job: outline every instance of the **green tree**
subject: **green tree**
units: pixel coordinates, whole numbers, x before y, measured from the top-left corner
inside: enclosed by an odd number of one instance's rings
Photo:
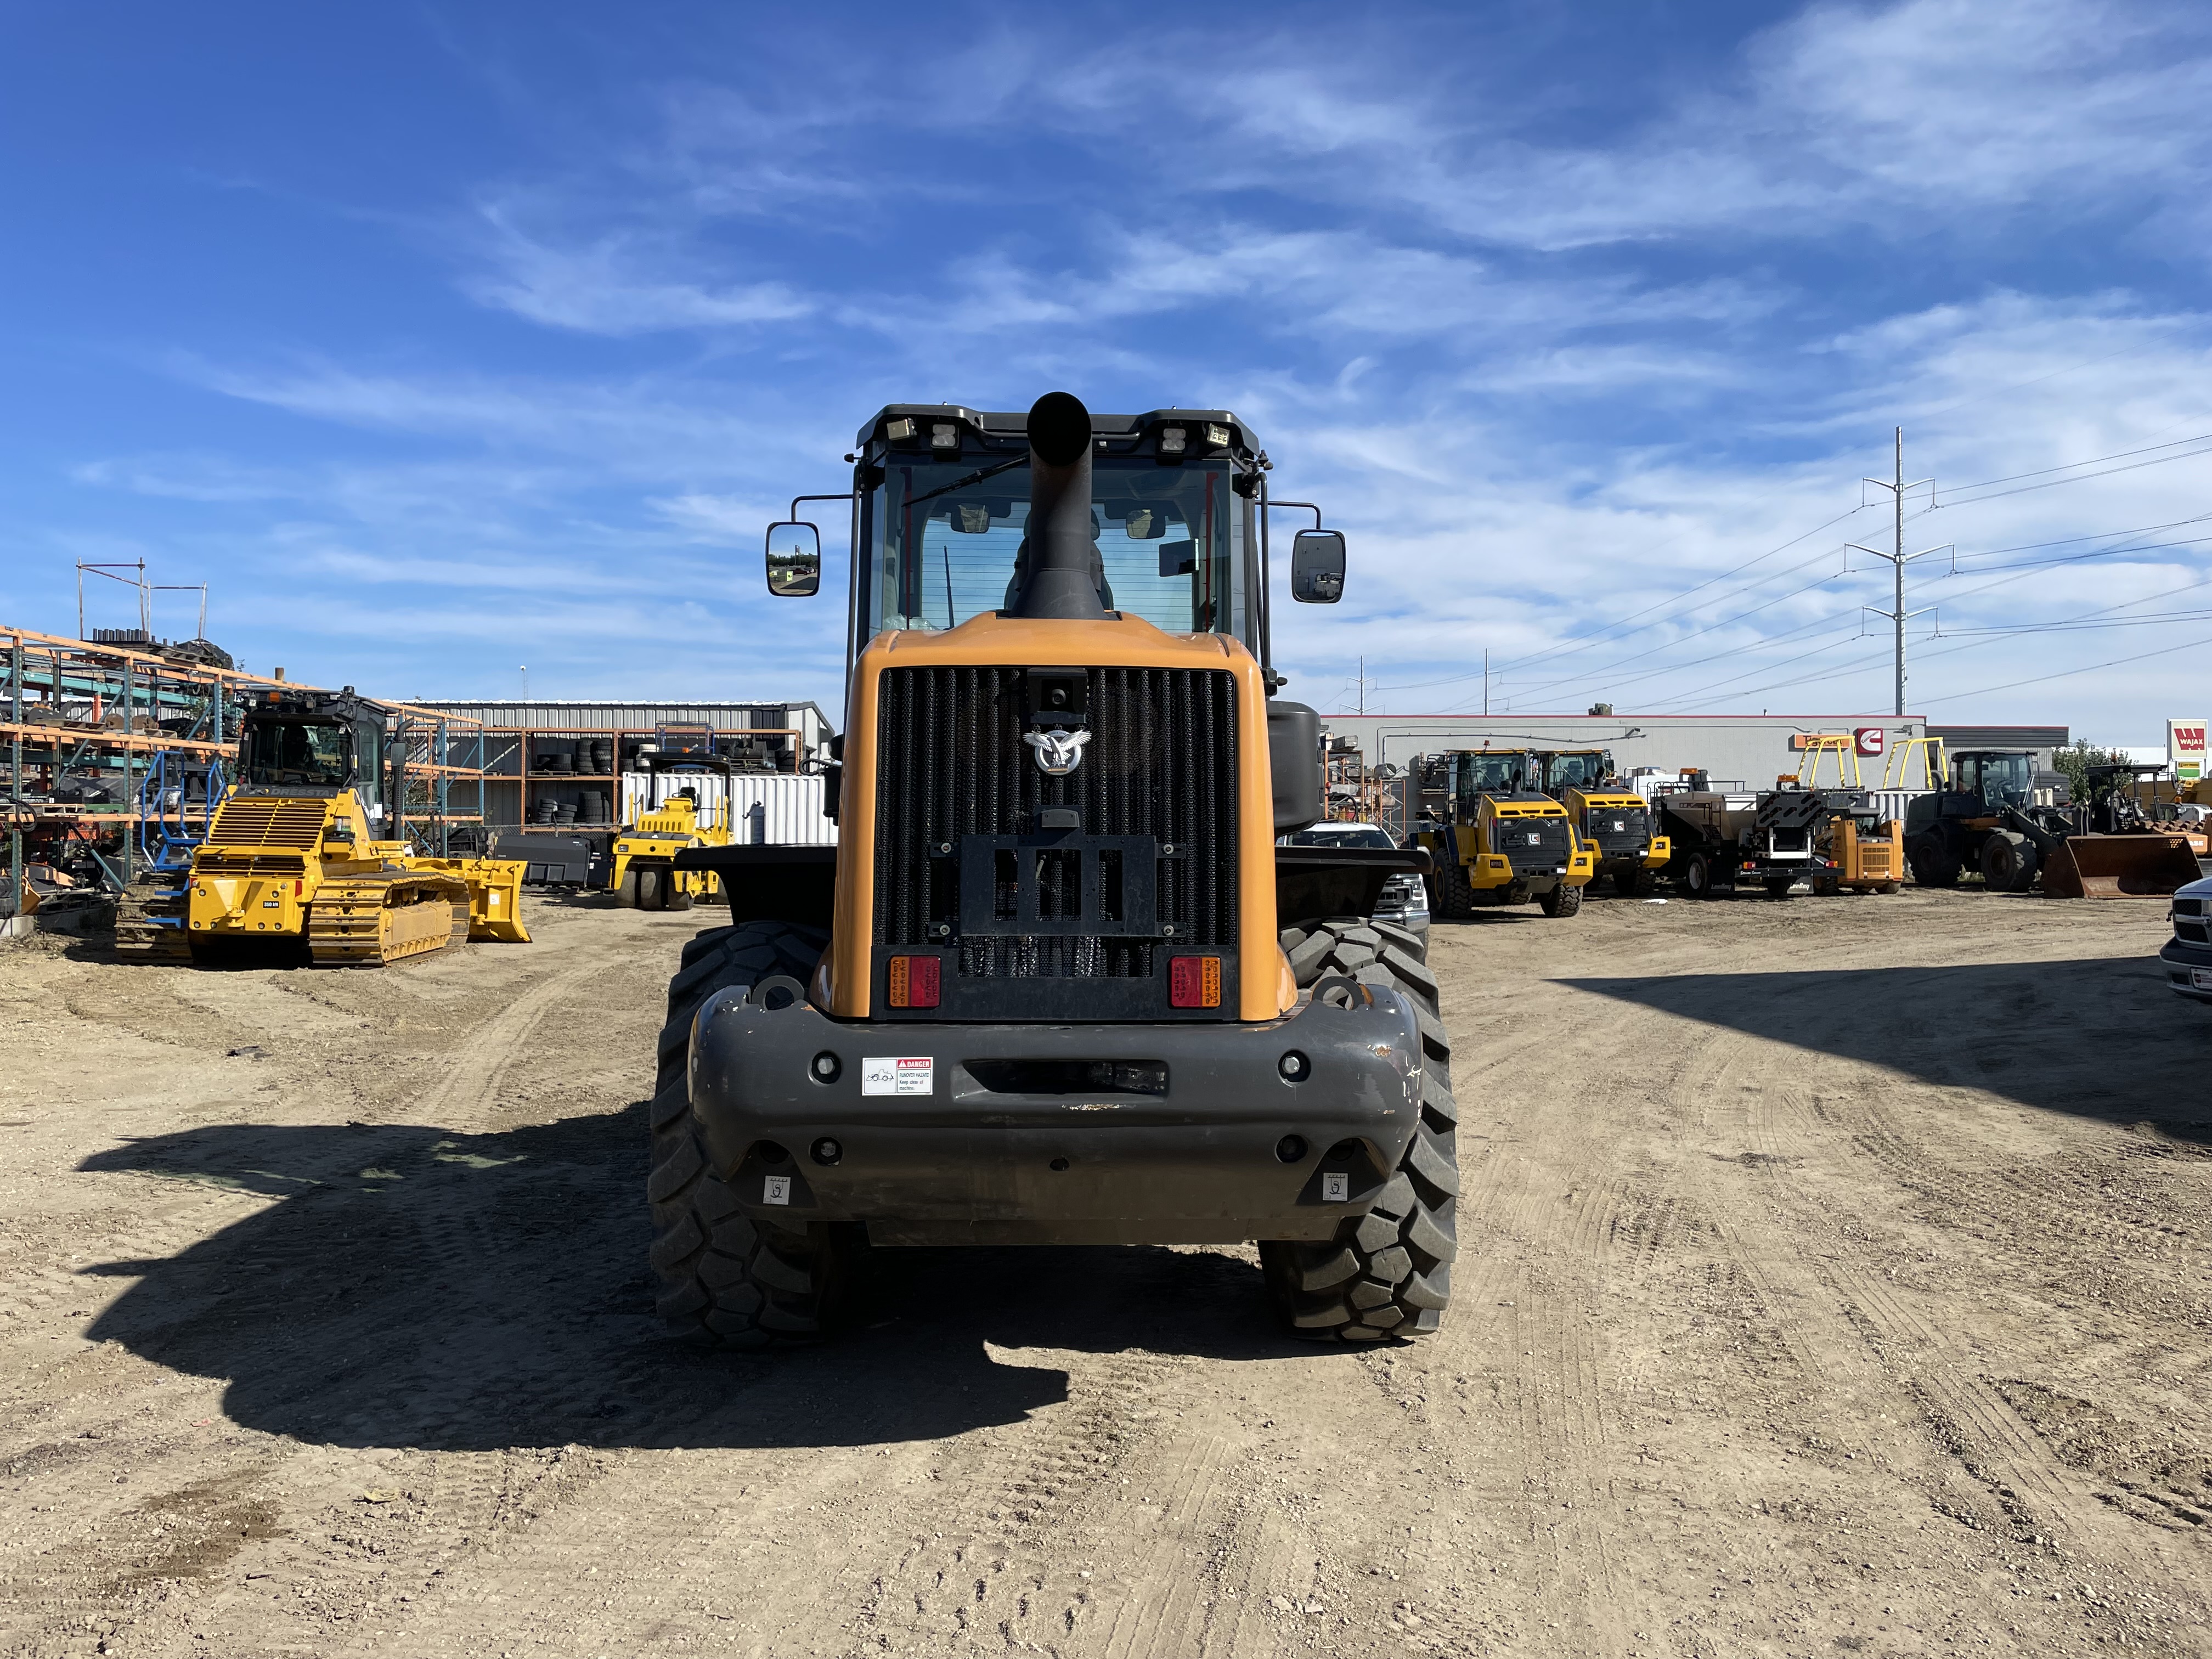
[[[2124,750],[2099,748],[2084,739],[2078,739],[2053,751],[2053,769],[2067,777],[2072,800],[2086,802],[2090,799],[2087,769],[2096,765],[2126,763],[2130,757]]]

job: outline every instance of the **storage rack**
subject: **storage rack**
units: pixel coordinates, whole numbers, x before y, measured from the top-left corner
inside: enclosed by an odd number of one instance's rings
[[[322,689],[169,657],[155,650],[68,638],[0,624],[0,732],[6,738],[7,889],[0,896],[0,913],[15,914],[26,889],[27,846],[76,844],[88,851],[118,888],[136,878],[139,787],[155,754],[165,750],[198,759],[229,758],[236,748],[235,703],[240,696],[264,690]],[[395,740],[404,833],[426,851],[451,852],[453,827],[483,819],[483,727],[469,716],[377,699],[398,714]],[[88,772],[115,783],[118,800],[106,805],[74,805],[51,799],[64,775]],[[193,802],[185,823],[204,825],[206,808]]]
[[[482,769],[484,781],[517,791],[514,823],[501,822],[498,827],[527,830],[548,828],[611,830],[617,823],[541,825],[531,822],[540,785],[610,785],[611,813],[619,818],[619,783],[627,761],[635,759],[640,748],[659,737],[661,727],[607,726],[586,727],[484,726],[479,737],[485,756]],[[539,741],[568,742],[608,738],[614,745],[614,766],[609,772],[538,771],[534,765]],[[737,738],[791,738],[795,770],[805,769],[805,729],[794,726],[684,729],[686,734],[708,738],[714,744]]]

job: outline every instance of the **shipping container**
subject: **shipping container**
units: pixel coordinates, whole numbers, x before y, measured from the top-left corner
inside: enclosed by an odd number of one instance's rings
[[[727,824],[733,842],[759,845],[835,845],[838,827],[823,814],[824,780],[819,775],[749,774],[725,776],[718,773],[673,771],[629,772],[622,776],[620,819],[626,826],[684,788],[694,791],[702,823]]]

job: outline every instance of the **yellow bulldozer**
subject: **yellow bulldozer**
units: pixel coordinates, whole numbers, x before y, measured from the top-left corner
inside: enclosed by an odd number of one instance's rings
[[[1560,919],[1578,914],[1586,886],[1598,872],[1599,844],[1582,839],[1566,806],[1542,791],[1546,756],[1540,751],[1516,749],[1447,751],[1416,757],[1407,773],[1407,821],[1415,825],[1413,840],[1432,860],[1431,904],[1432,914],[1462,921],[1480,908],[1537,902],[1545,915]]]
[[[421,956],[471,939],[529,942],[518,911],[524,863],[426,857],[410,850],[386,757],[392,712],[347,689],[339,692],[285,690],[254,693],[241,709],[236,781],[224,793],[187,872],[183,952],[199,961],[231,949],[305,946],[313,965],[374,967]]]
[[[1648,897],[1671,856],[1670,838],[1658,831],[1650,805],[1643,797],[1622,786],[1611,752],[1601,749],[1537,752],[1540,788],[1565,807],[1579,843],[1596,854],[1596,878],[1611,878],[1616,891],[1624,897]]]
[[[851,559],[847,702],[824,790],[841,830],[837,846],[697,846],[675,854],[672,867],[716,873],[731,901],[731,925],[699,934],[671,982],[650,1121],[651,1261],[661,1312],[701,1341],[757,1347],[817,1337],[837,1322],[872,1246],[1257,1243],[1263,1284],[1286,1327],[1317,1341],[1361,1344],[1436,1330],[1449,1297],[1457,1176],[1448,1042],[1420,939],[1373,914],[1386,881],[1426,867],[1409,849],[1276,845],[1323,812],[1319,716],[1285,698],[1271,659],[1268,460],[1233,412],[1179,408],[1103,416],[1058,392],[1022,413],[902,404],[878,411],[852,446]],[[767,585],[776,603],[818,591],[822,537],[794,503],[767,535]],[[1344,538],[1316,524],[1291,543],[1290,599],[1332,604],[1344,589]],[[1178,1296],[1176,1319],[1235,1318]]]

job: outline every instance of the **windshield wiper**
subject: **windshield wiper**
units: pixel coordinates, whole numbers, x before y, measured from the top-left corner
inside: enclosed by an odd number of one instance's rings
[[[963,489],[1018,465],[1026,465],[1030,458],[1026,451],[1022,454],[996,465],[977,471],[944,486],[909,498],[904,505],[908,507],[955,490]]]

